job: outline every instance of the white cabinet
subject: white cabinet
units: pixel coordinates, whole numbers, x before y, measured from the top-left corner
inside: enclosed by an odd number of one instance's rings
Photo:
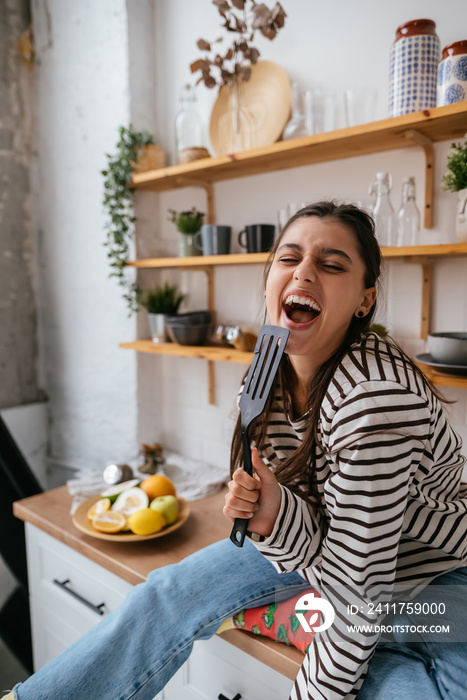
[[[255,659],[246,654],[218,636],[214,636],[211,640],[195,642],[192,654],[184,665],[175,675],[163,691],[163,700],[217,700],[220,694],[231,700],[239,694],[243,700],[287,700],[293,685],[292,681]]]
[[[132,585],[31,524],[26,522],[26,531],[34,668],[38,670],[101,620],[103,616],[115,610],[123,601],[131,589]],[[154,700],[217,700],[220,693],[230,700],[240,693],[242,700],[287,700],[293,682],[216,635],[212,640],[196,642],[189,659]]]
[[[34,667],[36,671],[62,651],[85,632],[98,623],[103,616],[114,610],[122,603],[133,586],[29,523],[26,523],[26,533]]]

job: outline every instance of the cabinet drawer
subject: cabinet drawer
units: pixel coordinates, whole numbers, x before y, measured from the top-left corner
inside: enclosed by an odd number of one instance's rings
[[[121,604],[133,586],[72,549],[33,526],[26,525],[28,567],[31,595],[45,602],[62,600],[84,613],[91,613],[98,620],[103,615],[113,611]],[[94,611],[84,601],[95,607]]]
[[[113,611],[122,603],[133,586],[113,574],[37,528],[27,523],[26,530],[28,569],[34,650],[34,661],[36,670],[101,620],[103,616]]]
[[[288,700],[294,682],[280,674],[259,661],[249,656],[218,636],[214,636],[212,639],[195,643],[189,659],[170,681],[164,690],[164,700],[212,700],[222,694],[228,698],[232,698],[240,692],[242,700]]]

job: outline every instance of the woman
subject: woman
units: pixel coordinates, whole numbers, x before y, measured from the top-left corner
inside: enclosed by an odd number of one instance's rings
[[[230,519],[249,518],[250,539],[241,550],[226,539],[174,565],[157,570],[131,592],[122,606],[40,671],[14,689],[17,700],[71,699],[151,700],[187,658],[194,640],[212,637],[223,620],[241,609],[274,602],[317,586],[336,612],[333,624],[316,636],[297,678],[291,698],[355,698],[362,700],[461,698],[467,678],[467,650],[463,640],[448,644],[432,635],[407,644],[405,608],[385,609],[393,595],[426,596],[434,582],[453,592],[467,582],[467,499],[460,484],[463,463],[459,439],[450,427],[436,394],[403,351],[368,332],[376,308],[376,285],[380,269],[380,255],[371,218],[355,206],[323,202],[303,208],[288,223],[275,245],[266,278],[266,304],[270,322],[291,330],[284,359],[266,410],[254,427],[253,478],[242,470],[238,430],[232,444],[232,476],[223,513]],[[363,632],[349,632],[348,623],[381,623],[386,613],[391,613],[393,638],[381,641],[379,631],[370,627]],[[454,614],[464,616],[462,603]]]

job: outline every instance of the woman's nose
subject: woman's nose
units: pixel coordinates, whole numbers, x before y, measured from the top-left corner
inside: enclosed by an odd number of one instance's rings
[[[302,261],[296,268],[294,272],[294,279],[298,281],[309,282],[315,282],[316,276],[313,263],[309,261]]]

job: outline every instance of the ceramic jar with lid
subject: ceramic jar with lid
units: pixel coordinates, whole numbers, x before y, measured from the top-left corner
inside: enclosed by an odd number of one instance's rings
[[[459,102],[467,99],[467,40],[461,40],[453,43],[445,47],[442,52],[441,60],[439,64],[438,71],[437,106],[442,106]]]
[[[392,117],[436,107],[437,74],[440,51],[440,46],[434,21],[427,19],[416,19],[405,23],[397,28],[395,40],[391,48],[390,61],[389,116]]]

